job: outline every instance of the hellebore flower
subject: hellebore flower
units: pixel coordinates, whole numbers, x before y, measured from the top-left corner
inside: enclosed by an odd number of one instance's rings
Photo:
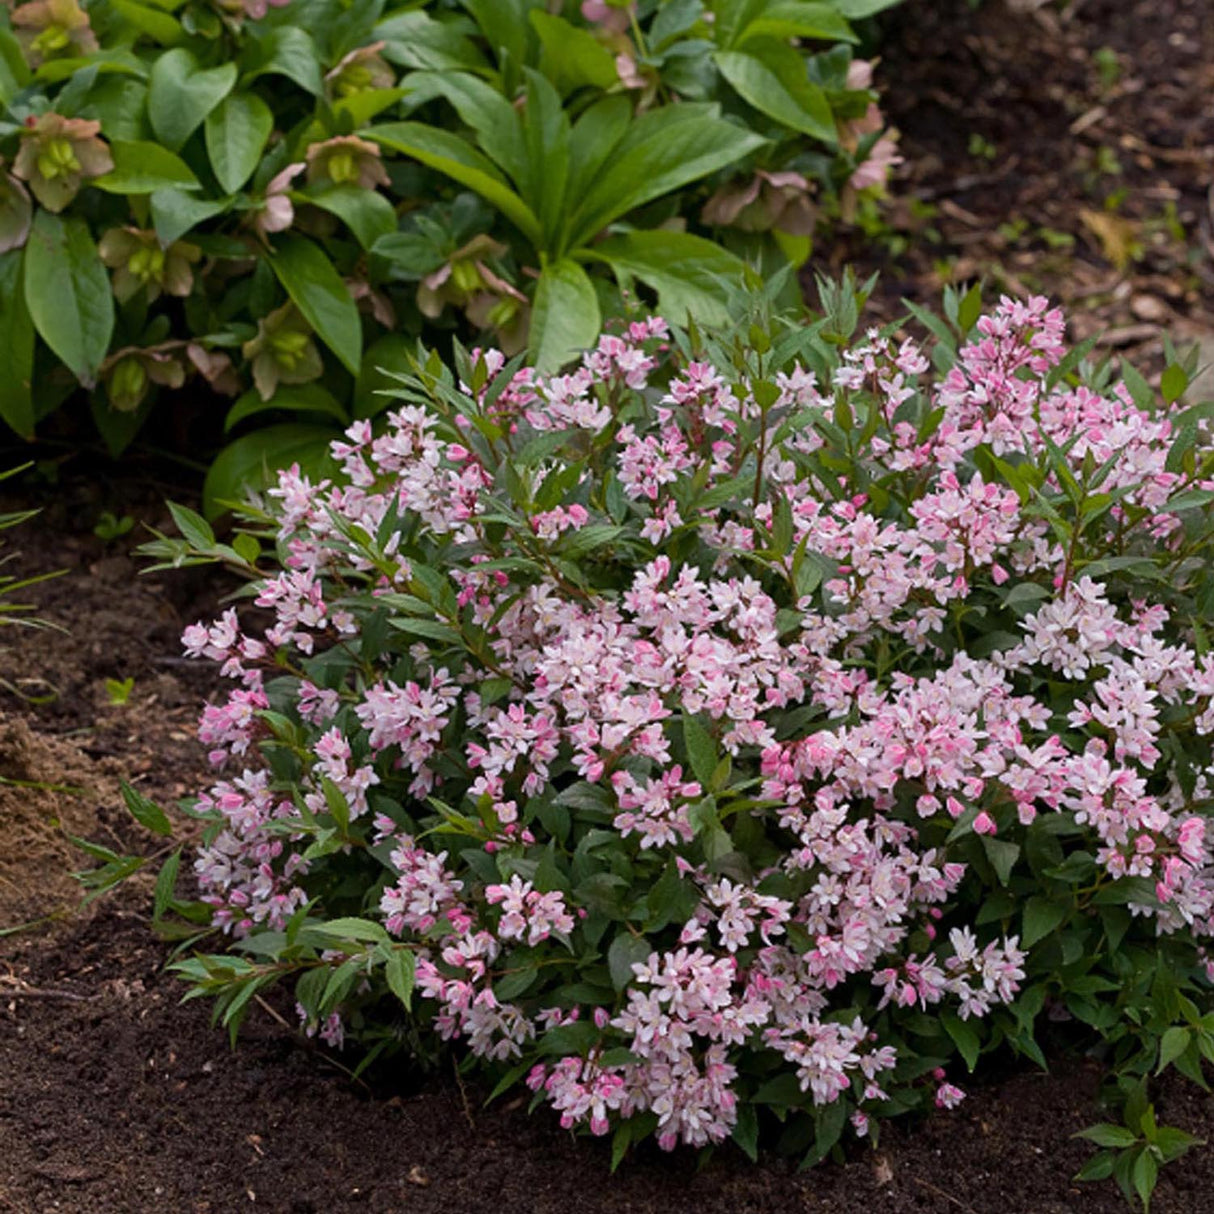
[[[294,221],[294,208],[288,193],[291,183],[307,167],[302,161],[289,165],[272,178],[267,185],[264,194],[264,205],[253,214],[252,225],[263,236],[288,229]]]
[[[356,185],[361,188],[372,189],[379,185],[390,185],[390,179],[382,163],[379,146],[352,134],[333,138],[310,146],[306,154],[308,183],[329,182],[338,185]]]
[[[376,89],[389,88],[395,84],[396,78],[394,71],[380,53],[386,44],[382,40],[348,52],[324,78],[330,97],[337,99]]]
[[[214,391],[223,395],[234,396],[239,394],[242,386],[228,355],[210,350],[195,342],[189,342],[186,347],[186,354],[189,361]]]
[[[52,112],[37,118],[30,116],[21,132],[21,144],[13,168],[14,174],[28,183],[34,195],[42,205],[52,212],[60,212],[71,202],[86,179],[103,175],[113,169],[113,161],[108,146],[98,136],[102,125],[97,120],[69,119]]]
[[[318,378],[323,370],[323,363],[312,337],[312,330],[293,304],[287,303],[259,321],[257,336],[242,346],[243,355],[251,362],[254,382],[263,400],[270,400],[279,384],[301,384]]]
[[[201,252],[197,246],[179,240],[163,250],[153,231],[127,227],[111,229],[104,234],[98,246],[102,263],[114,270],[113,287],[115,296],[124,303],[146,287],[148,302],[154,301],[162,293],[182,297],[189,295],[193,285],[192,264],[200,260]]]
[[[811,183],[802,175],[793,171],[773,172],[759,170],[748,184],[730,183],[723,186],[707,201],[702,212],[702,222],[716,226],[735,227],[743,231],[761,232],[775,229],[792,235],[809,236],[813,234],[816,211],[810,199]]]
[[[184,382],[186,371],[178,349],[128,347],[115,352],[100,369],[111,407],[121,412],[133,412],[142,402],[153,384],[179,389]]]
[[[37,67],[48,59],[59,57],[77,57],[87,55],[99,49],[99,43],[91,28],[89,18],[76,0],[32,0],[15,8],[10,16],[13,26],[31,67]]]
[[[0,254],[22,247],[25,243],[30,229],[33,209],[29,194],[24,185],[17,178],[3,170],[3,158],[0,158]]]
[[[891,130],[881,135],[870,147],[864,159],[854,170],[846,184],[854,191],[885,185],[891,169],[902,162],[902,158],[897,152],[897,133]],[[870,102],[863,117],[843,121],[838,124],[840,145],[854,156],[866,137],[882,131],[885,122],[878,105]],[[853,92],[871,89],[873,77],[873,63],[865,60],[853,60],[848,67],[846,87]]]

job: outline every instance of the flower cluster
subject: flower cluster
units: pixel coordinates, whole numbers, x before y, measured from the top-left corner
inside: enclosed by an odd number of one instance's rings
[[[1005,1040],[1033,1058],[1036,1011],[1101,1027],[1128,978],[1116,944],[1128,936],[1173,953],[1176,975],[1198,974],[1214,907],[1207,805],[1214,670],[1200,627],[1214,491],[1203,428],[1125,387],[1064,376],[1063,318],[1043,300],[1001,301],[934,381],[920,346],[873,331],[841,351],[804,331],[779,360],[647,321],[602,340],[570,374],[546,378],[477,351],[453,377],[412,380],[380,427],[358,422],[332,451],[340,473],[315,483],[293,468],[249,517],[274,534],[282,569],[259,576],[256,603],[274,618],[259,634],[232,614],[186,631],[187,651],[221,663],[235,690],[204,712],[201,733],[224,777],[202,800],[214,824],[195,868],[216,925],[238,937],[335,920],[356,934],[307,963],[379,972],[432,1033],[525,1081],[569,1125],[698,1146],[747,1135],[758,1105],[811,1120],[823,1154],[847,1121],[862,1135],[875,1115],[962,1099],[948,1060]],[[335,1006],[307,971],[299,995],[306,1023],[340,1037]],[[385,983],[342,984],[343,1005],[374,1022]],[[267,352],[296,330],[275,316],[257,340]]]

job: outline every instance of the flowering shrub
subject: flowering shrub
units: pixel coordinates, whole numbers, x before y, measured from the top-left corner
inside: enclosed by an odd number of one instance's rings
[[[380,369],[405,370],[416,336],[461,328],[515,351],[524,348],[548,371],[597,340],[601,316],[642,283],[671,315],[724,316],[720,283],[765,249],[805,259],[818,196],[880,190],[893,154],[853,25],[897,0],[710,0],[540,4],[533,0],[369,0],[353,9],[341,0],[88,0],[8,0],[0,6],[0,342],[10,354],[0,366],[0,418],[25,437],[79,385],[95,390],[93,416],[115,454],[133,439],[160,390],[193,379],[236,399],[226,427],[278,421],[239,438],[218,464],[207,499],[235,495],[248,472],[308,450],[314,461],[341,428],[379,408]]]
[[[569,375],[542,376],[489,350],[461,359],[457,377],[429,359],[378,427],[359,421],[332,450],[339,472],[316,484],[292,468],[247,517],[275,549],[263,558],[251,534],[220,550],[202,519],[178,509],[185,538],[149,546],[170,563],[221,558],[248,571],[258,626],[232,611],[185,631],[187,653],[219,663],[233,690],[204,711],[200,730],[218,774],[194,812],[211,825],[193,863],[203,905],[226,947],[175,966],[234,1028],[256,990],[291,980],[302,1023],[336,1046],[427,1051],[446,1041],[506,1086],[522,1081],[569,1126],[615,1135],[616,1155],[649,1133],[665,1148],[735,1141],[753,1154],[761,1127],[783,1125],[781,1145],[817,1159],[882,1116],[962,1101],[966,1076],[1001,1049],[1044,1064],[1039,1032],[1093,1043],[1129,1083],[1169,1063],[1200,1081],[1201,1058],[1214,1056],[1207,947],[1214,896],[1208,823],[1214,660],[1208,652],[1214,453],[1199,409],[1181,408],[1185,371],[1169,369],[1161,402],[1132,370],[1116,384],[1064,350],[1063,317],[1038,298],[978,318],[977,296],[952,297],[933,352],[874,329],[853,340],[856,299],[829,291],[830,316],[811,324],[773,324],[758,310],[734,335],[711,337],[643,319],[601,340]],[[1136,1124],[1098,1128],[1108,1147],[1091,1169],[1136,1185],[1163,1152]]]

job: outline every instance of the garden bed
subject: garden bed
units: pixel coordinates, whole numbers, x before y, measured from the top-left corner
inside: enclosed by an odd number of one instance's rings
[[[50,916],[52,922],[0,939],[0,1211],[430,1211],[940,1211],[1114,1211],[1124,1208],[1112,1185],[1076,1186],[1069,1180],[1090,1152],[1069,1135],[1098,1118],[1096,1064],[1060,1063],[1051,1076],[1019,1071],[974,1089],[959,1110],[884,1131],[878,1149],[853,1149],[850,1164],[797,1175],[778,1162],[753,1168],[731,1147],[700,1172],[693,1153],[645,1151],[608,1183],[608,1146],[562,1134],[551,1113],[528,1117],[518,1099],[483,1109],[482,1093],[461,1087],[453,1075],[389,1071],[359,1085],[275,1018],[279,1005],[256,1008],[234,1053],[199,1002],[179,1006],[179,985],[160,971],[166,954],[147,928],[148,879],[75,915],[78,891],[64,870],[77,862],[58,829],[152,854],[158,844],[133,833],[117,803],[120,776],[162,802],[189,794],[205,779],[206,763],[191,726],[212,674],[181,662],[177,639],[183,625],[211,614],[226,585],[197,571],[137,579],[132,535],[107,543],[92,534],[102,510],[159,524],[163,497],[181,495],[163,470],[107,484],[68,465],[62,484],[44,493],[46,513],[18,539],[27,573],[68,567],[70,574],[35,590],[42,614],[70,631],[6,637],[0,675],[29,696],[54,688],[53,701],[29,708],[5,691],[0,729],[0,777],[62,790],[0,785],[0,927]],[[1214,171],[1214,121],[1209,114],[1214,32],[1200,23],[1204,0],[1081,0],[1064,23],[1047,12],[1013,15],[991,0],[978,13],[921,0],[900,13],[885,64],[893,119],[902,129],[908,165],[889,231],[911,241],[896,258],[855,251],[862,268],[883,268],[878,314],[896,315],[900,295],[933,301],[945,276],[960,280],[1003,263],[1005,290],[1045,290],[1079,308],[1081,335],[1111,326],[1112,348],[1156,360],[1164,331],[1208,341],[1214,314],[1208,192]],[[1214,1157],[1201,1149],[1163,1172],[1153,1208],[1162,1214],[1207,1210],[1214,1181]],[[1161,1121],[1208,1135],[1214,1109],[1198,1090],[1168,1081],[1157,1098]],[[1129,221],[1143,249],[1120,274],[1086,211]],[[1104,184],[1081,166],[1112,146],[1127,195],[1116,211],[1103,211]],[[1108,45],[1120,56],[1120,80],[1103,87],[1093,53]],[[126,704],[113,704],[105,680],[134,680]],[[1163,221],[1170,201],[1185,238]]]

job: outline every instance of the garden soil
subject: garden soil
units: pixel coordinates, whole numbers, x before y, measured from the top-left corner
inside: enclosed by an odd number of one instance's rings
[[[82,909],[68,869],[90,866],[67,833],[156,859],[164,844],[132,827],[120,804],[120,778],[164,803],[192,794],[208,775],[191,723],[213,683],[208,671],[180,659],[177,638],[184,623],[213,614],[232,587],[206,569],[140,577],[131,535],[107,544],[92,533],[102,511],[163,526],[163,499],[183,490],[135,462],[115,481],[65,459],[57,485],[36,490],[46,510],[20,532],[20,572],[70,571],[27,593],[64,632],[9,630],[0,638],[0,930],[29,925],[0,936],[0,1214],[227,1214],[240,1210],[314,1214],[681,1214],[1105,1214],[1126,1208],[1112,1186],[1071,1182],[1089,1152],[1072,1132],[1100,1118],[1098,1066],[1089,1060],[1058,1061],[1050,1075],[1013,1071],[975,1086],[959,1110],[884,1129],[879,1143],[853,1147],[847,1162],[800,1175],[777,1161],[752,1167],[729,1147],[700,1169],[693,1154],[646,1150],[611,1177],[607,1143],[575,1139],[513,1099],[488,1106],[449,1069],[428,1076],[397,1068],[354,1083],[345,1065],[291,1032],[278,1002],[257,1005],[235,1050],[162,969],[168,953],[147,925],[151,875]],[[1102,348],[1160,367],[1165,330],[1213,346],[1214,21],[1208,0],[1072,0],[1067,11],[1026,0],[987,0],[975,13],[961,0],[911,0],[893,15],[882,74],[907,161],[878,244],[834,244],[811,268],[832,271],[849,258],[883,275],[873,307],[892,318],[903,296],[932,304],[943,283],[985,274],[1001,290],[1044,290],[1071,305],[1074,337],[1113,327]],[[1155,1214],[1207,1214],[1214,1209],[1214,1149],[1200,1149],[1161,1175]],[[1163,1082],[1157,1099],[1160,1120],[1214,1138],[1214,1100],[1193,1087]],[[115,703],[105,680],[133,680],[126,703]]]

